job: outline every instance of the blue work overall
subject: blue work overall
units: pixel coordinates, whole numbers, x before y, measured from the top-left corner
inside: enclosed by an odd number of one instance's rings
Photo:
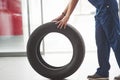
[[[119,67],[120,69],[120,25],[118,13],[118,5],[116,0],[89,0],[90,3],[96,7],[96,13],[95,17],[96,25],[95,31],[96,35],[96,40],[97,50],[98,56],[99,68],[98,68],[96,73],[102,76],[107,77],[109,76],[109,72],[110,66],[109,62],[110,52],[110,48],[112,48],[115,54],[116,59]]]

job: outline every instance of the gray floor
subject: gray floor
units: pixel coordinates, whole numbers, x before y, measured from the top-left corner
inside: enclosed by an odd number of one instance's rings
[[[0,57],[0,80],[51,80],[49,79],[48,79],[44,77],[43,77],[34,71],[31,67],[27,59],[27,57]],[[72,75],[66,78],[66,80],[87,80],[87,75],[92,74],[94,73],[98,65],[97,62],[97,58],[95,52],[86,52],[86,54],[83,62],[79,69]],[[110,63],[111,63],[110,75],[110,79],[108,80],[113,80],[114,76],[118,75],[119,73],[119,69],[115,59],[113,53],[111,53]],[[53,56],[50,58],[46,57],[49,61],[49,58],[51,62],[54,61],[54,63],[58,63],[57,61],[59,60],[54,60],[54,58],[51,58],[54,57],[54,54],[48,54],[49,56]],[[60,60],[63,64],[65,61],[62,61],[63,59]],[[60,58],[60,55],[59,56]]]

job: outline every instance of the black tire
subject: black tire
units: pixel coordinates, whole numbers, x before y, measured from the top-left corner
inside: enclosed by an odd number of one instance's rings
[[[68,24],[66,28],[67,29],[57,29],[57,24],[53,23],[55,22],[50,22],[45,24],[44,24],[38,27],[31,35],[28,41],[27,46],[27,56],[29,61],[31,65],[34,69],[37,72],[41,75],[48,78],[55,79],[62,79],[67,77],[71,75],[79,68],[83,61],[85,53],[85,49],[84,42],[81,35],[80,34],[77,30],[70,25]],[[39,51],[40,45],[40,44],[42,40],[47,34],[51,33],[52,32],[57,32],[62,34],[66,36],[70,41],[73,47],[73,56],[71,60],[67,65],[60,67],[55,67],[48,64],[44,61],[40,54],[40,49]]]

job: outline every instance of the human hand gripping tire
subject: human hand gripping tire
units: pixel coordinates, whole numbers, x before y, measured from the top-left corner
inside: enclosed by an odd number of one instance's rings
[[[66,25],[69,19],[69,17],[65,16],[64,16],[62,20],[61,18],[61,20],[56,22],[56,24],[58,24],[57,28],[61,29],[64,28],[65,30],[66,26]]]
[[[69,18],[70,17],[62,15],[58,17],[53,20],[52,21],[56,23],[57,24],[58,24],[57,28],[61,29],[64,28],[65,30],[66,26],[67,22],[68,22]]]

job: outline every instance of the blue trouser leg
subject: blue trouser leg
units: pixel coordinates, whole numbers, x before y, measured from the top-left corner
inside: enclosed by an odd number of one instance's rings
[[[116,59],[119,67],[120,69],[120,36],[119,33],[118,35],[116,31],[116,37],[114,38],[116,38],[112,44],[113,45],[111,45],[115,54]]]
[[[113,50],[115,54],[116,59],[119,67],[120,69],[120,38],[116,40],[112,46]],[[120,35],[119,34],[119,36],[120,36]]]
[[[100,24],[103,22],[101,22],[101,18],[97,19],[99,20],[96,19],[96,42],[98,50],[98,58],[99,66],[101,66],[97,69],[97,73],[103,76],[109,76],[109,72],[110,66],[109,62],[110,52],[110,47],[112,47],[113,51],[114,51],[117,62],[120,68],[120,35],[117,30],[116,26],[115,22],[116,23],[114,19],[113,20],[113,16],[109,13],[106,18],[102,18],[107,20],[106,21],[104,24]]]
[[[118,10],[116,10],[117,9],[117,6],[116,7],[114,6],[114,9],[112,9],[110,10],[111,16],[113,16],[113,21],[112,22],[115,22],[112,24],[112,26],[114,26],[116,28],[113,30],[114,36],[112,37],[112,39],[111,39],[111,43],[110,43],[113,50],[115,54],[115,56],[119,67],[120,69],[120,20],[119,20]],[[112,0],[115,6],[115,1]],[[110,25],[111,25],[111,24]]]
[[[120,69],[120,24],[118,14],[118,7],[117,0],[89,0],[89,2],[93,4],[97,9],[96,14],[96,41],[97,48],[98,58],[99,68],[98,68],[96,73],[103,76],[109,76],[109,72],[110,66],[109,62],[110,52],[110,48],[112,48],[115,54],[116,59]]]
[[[96,42],[97,48],[98,58],[99,66],[101,66],[97,69],[97,73],[100,75],[104,76],[108,76],[109,74],[109,72],[108,72],[110,68],[109,60],[110,50],[110,46],[106,35],[102,25],[99,23],[100,22],[96,20]]]

